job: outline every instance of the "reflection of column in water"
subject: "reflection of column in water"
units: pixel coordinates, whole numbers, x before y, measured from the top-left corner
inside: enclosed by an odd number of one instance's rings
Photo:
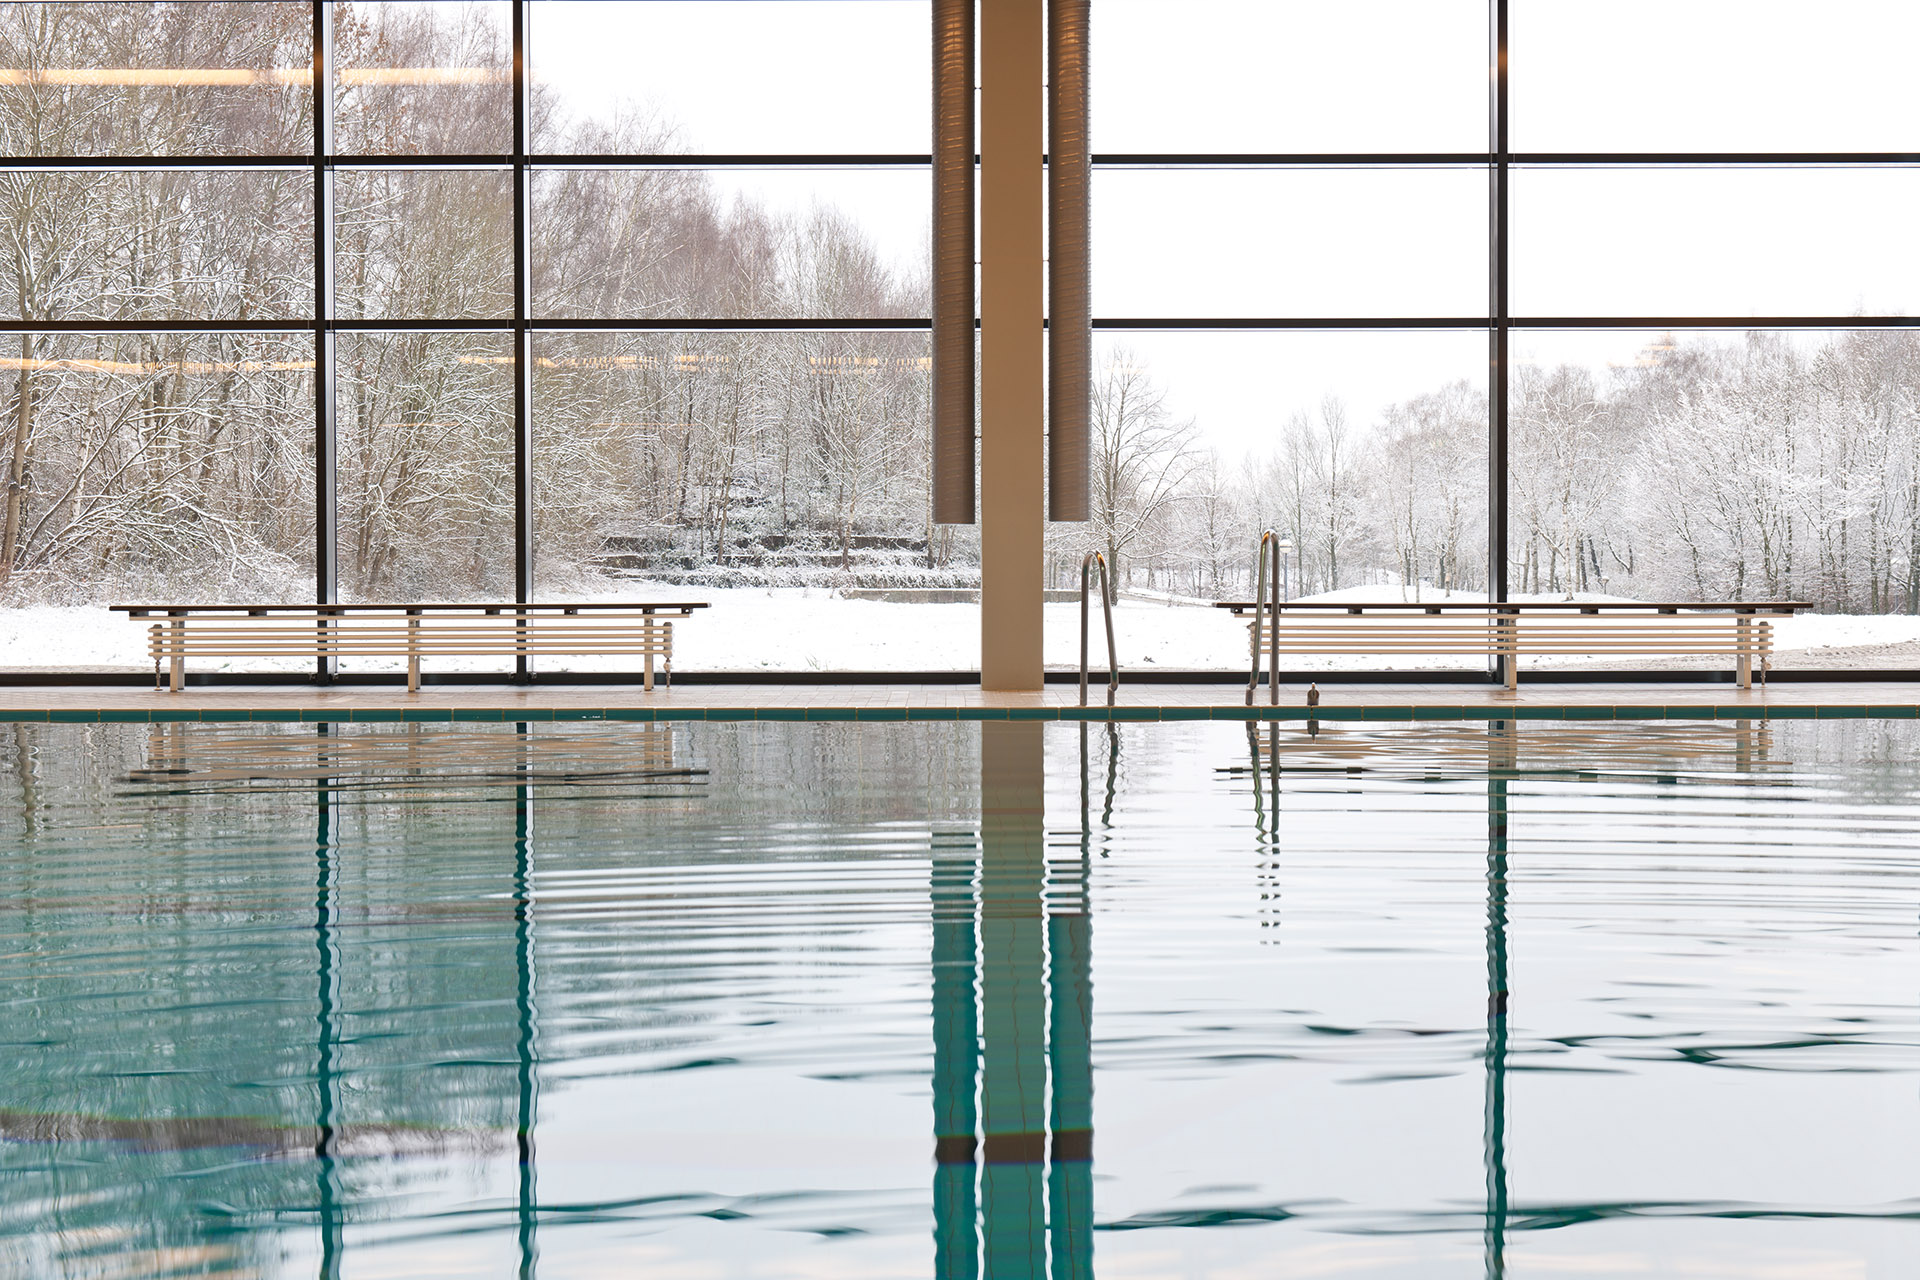
[[[1508,1186],[1506,1162],[1508,1005],[1507,902],[1508,893],[1509,779],[1517,765],[1517,722],[1490,722],[1488,733],[1488,822],[1486,955],[1488,991],[1484,1127],[1486,1194],[1484,1237],[1485,1273],[1489,1280],[1505,1277],[1505,1241],[1508,1211]]]
[[[1086,724],[1081,724],[1083,836],[1074,858],[1049,866],[1047,941],[1050,959],[1051,1011],[1049,1054],[1052,1073],[1051,1162],[1049,1173],[1049,1234],[1053,1280],[1084,1280],[1092,1276],[1092,1084],[1090,1051],[1092,1005],[1089,883],[1090,853],[1085,833],[1086,753]]]
[[[975,878],[979,848],[971,832],[936,837],[932,861],[933,956],[932,963],[934,1046],[933,1079],[935,1148],[934,1196],[936,1280],[972,1280],[979,1275],[976,1186],[978,1027],[976,988]]]
[[[339,987],[339,966],[334,935],[335,901],[330,780],[325,771],[331,727],[323,722],[316,726],[321,771],[316,783],[316,855],[317,869],[315,926],[318,976],[316,1077],[318,1096],[316,1167],[321,1256],[319,1274],[322,1280],[339,1280],[343,1242],[338,1166],[335,1153],[339,1103],[334,1057],[337,1036],[336,1021]]]
[[[518,1094],[517,1152],[518,1156],[517,1236],[520,1280],[532,1280],[537,1268],[537,1185],[534,1135],[537,1115],[536,1019],[530,871],[534,845],[534,806],[532,786],[522,783],[516,787],[516,824],[513,879],[515,932]],[[527,743],[530,725],[523,723],[517,726],[522,744]],[[523,758],[518,770],[524,774],[529,766]]]
[[[1035,723],[982,724],[981,800],[982,816],[981,928],[984,1084],[983,1089],[984,1166],[982,1181],[986,1274],[996,1280],[1043,1276],[1045,1266],[1044,1197],[1043,1175],[1046,1134],[1046,1047],[1045,936],[1041,904],[1045,847],[1042,725]]]

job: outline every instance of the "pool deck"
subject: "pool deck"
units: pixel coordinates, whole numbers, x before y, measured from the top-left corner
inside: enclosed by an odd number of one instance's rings
[[[1453,684],[1339,684],[1322,687],[1319,707],[1306,707],[1306,686],[1282,684],[1277,707],[1267,702],[1263,689],[1250,709],[1243,686],[1227,684],[1123,684],[1111,709],[1100,687],[1090,690],[1090,707],[1080,707],[1075,685],[1050,685],[1042,692],[991,692],[974,686],[937,684],[779,684],[687,685],[646,693],[636,687],[604,685],[430,686],[413,695],[398,687],[218,686],[168,694],[141,688],[24,686],[0,689],[0,722],[347,721],[697,720],[864,721],[937,720],[1360,720],[1920,718],[1920,682],[1782,682],[1749,691],[1708,683],[1523,684],[1516,693],[1489,686]]]

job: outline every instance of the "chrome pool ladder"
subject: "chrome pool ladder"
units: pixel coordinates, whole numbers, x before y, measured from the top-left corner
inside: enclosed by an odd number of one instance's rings
[[[1269,529],[1261,535],[1256,559],[1254,612],[1252,625],[1251,664],[1245,704],[1252,707],[1260,673],[1260,647],[1263,634],[1268,638],[1268,684],[1271,704],[1278,703],[1277,668],[1278,645],[1277,640],[1280,586],[1280,551],[1278,534]],[[1267,630],[1262,631],[1263,608],[1267,619]]]
[[[1097,551],[1084,555],[1081,568],[1079,700],[1081,706],[1087,706],[1089,649],[1089,619],[1088,594],[1092,579],[1092,569],[1097,563],[1100,573],[1101,595],[1109,659],[1107,698],[1108,705],[1113,705],[1119,680],[1119,674],[1112,613],[1112,587],[1109,568],[1103,555]]]

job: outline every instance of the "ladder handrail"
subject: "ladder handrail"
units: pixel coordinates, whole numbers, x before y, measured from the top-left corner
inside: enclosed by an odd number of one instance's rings
[[[1119,670],[1112,615],[1112,587],[1109,569],[1103,553],[1091,552],[1084,555],[1081,567],[1079,701],[1082,706],[1087,705],[1089,649],[1088,636],[1089,617],[1088,600],[1092,566],[1097,563],[1100,570],[1101,594],[1109,658],[1108,704],[1113,705],[1119,679]]]
[[[1275,531],[1269,529],[1262,533],[1257,552],[1255,576],[1255,603],[1252,628],[1251,665],[1245,705],[1252,706],[1260,672],[1259,643],[1263,606],[1267,617],[1268,625],[1266,633],[1269,637],[1269,670],[1268,681],[1271,703],[1278,705],[1277,675],[1277,633],[1280,573],[1280,540]],[[1271,598],[1268,594],[1269,576],[1272,587]]]

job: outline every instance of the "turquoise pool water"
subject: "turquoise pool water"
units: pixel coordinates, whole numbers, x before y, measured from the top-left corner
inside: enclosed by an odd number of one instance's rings
[[[1912,1277],[1920,1268],[1920,726],[1914,722],[1323,725],[703,724],[645,726],[0,726],[0,1274],[23,1276],[1336,1277]]]

